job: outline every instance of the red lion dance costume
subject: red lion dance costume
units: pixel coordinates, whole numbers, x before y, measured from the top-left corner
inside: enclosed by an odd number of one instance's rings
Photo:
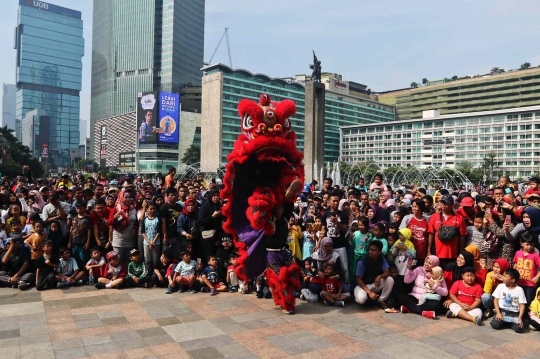
[[[222,210],[227,219],[223,229],[234,236],[235,246],[240,256],[237,261],[239,264],[235,271],[241,280],[253,279],[264,273],[276,305],[280,305],[285,313],[294,313],[295,301],[292,289],[300,290],[299,274],[300,268],[295,262],[287,246],[288,228],[287,223],[292,211],[294,199],[303,186],[304,178],[303,154],[296,149],[296,135],[292,128],[289,118],[297,112],[294,101],[271,102],[269,94],[262,94],[258,103],[245,99],[240,101],[238,107],[239,114],[242,120],[241,125],[242,133],[235,142],[233,151],[227,157],[228,162],[224,181],[225,187],[221,192],[222,199],[228,201]]]

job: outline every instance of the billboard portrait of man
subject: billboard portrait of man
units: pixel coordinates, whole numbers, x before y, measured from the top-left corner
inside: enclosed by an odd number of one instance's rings
[[[138,127],[137,127],[139,143],[151,143],[157,141],[156,120],[157,115],[155,107],[156,103],[156,96],[152,93],[140,93],[138,97],[137,115],[137,119]]]
[[[153,110],[143,110],[144,116],[144,120],[143,120],[139,129],[139,138],[140,142],[155,141],[155,127],[152,122],[153,120]]]

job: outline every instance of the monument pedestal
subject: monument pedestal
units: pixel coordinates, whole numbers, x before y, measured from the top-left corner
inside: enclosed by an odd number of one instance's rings
[[[305,118],[304,143],[305,182],[310,182],[314,179],[317,179],[321,184],[323,179],[318,178],[319,173],[314,173],[314,165],[316,161],[319,170],[324,164],[324,145],[325,129],[324,125],[325,111],[325,88],[324,84],[317,82],[305,82]]]

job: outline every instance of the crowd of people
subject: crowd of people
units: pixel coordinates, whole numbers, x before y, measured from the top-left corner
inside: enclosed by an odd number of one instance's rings
[[[368,188],[362,179],[350,187],[335,186],[328,177],[319,189],[316,182],[307,185],[295,200],[293,215],[288,218],[287,250],[302,269],[299,280],[302,289],[294,293],[296,298],[341,307],[354,300],[359,305],[376,304],[389,313],[413,313],[434,319],[438,315],[471,321],[478,325],[489,319],[493,329],[510,327],[516,332],[540,329],[540,240],[540,179],[533,177],[524,185],[513,184],[505,175],[494,185],[475,189],[405,186],[396,189],[385,183],[382,174],[376,174]],[[176,179],[175,168],[156,184],[129,173],[118,180],[107,181],[106,176],[63,175],[60,179],[3,178],[0,187],[2,214],[0,224],[0,285],[25,290],[33,286],[40,290],[90,284],[99,289],[134,287],[161,287],[168,294],[180,292],[217,294],[224,291],[255,294],[259,299],[272,297],[263,274],[246,282],[236,269],[238,256],[232,236],[222,229],[225,218],[221,209],[224,204],[220,196],[220,180],[206,181],[202,174],[195,179]]]

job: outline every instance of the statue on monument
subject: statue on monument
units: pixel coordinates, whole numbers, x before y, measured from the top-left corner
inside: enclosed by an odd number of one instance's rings
[[[313,64],[308,66],[313,70],[312,75],[312,81],[321,83],[321,61],[318,60],[314,50],[312,50],[313,52]]]

